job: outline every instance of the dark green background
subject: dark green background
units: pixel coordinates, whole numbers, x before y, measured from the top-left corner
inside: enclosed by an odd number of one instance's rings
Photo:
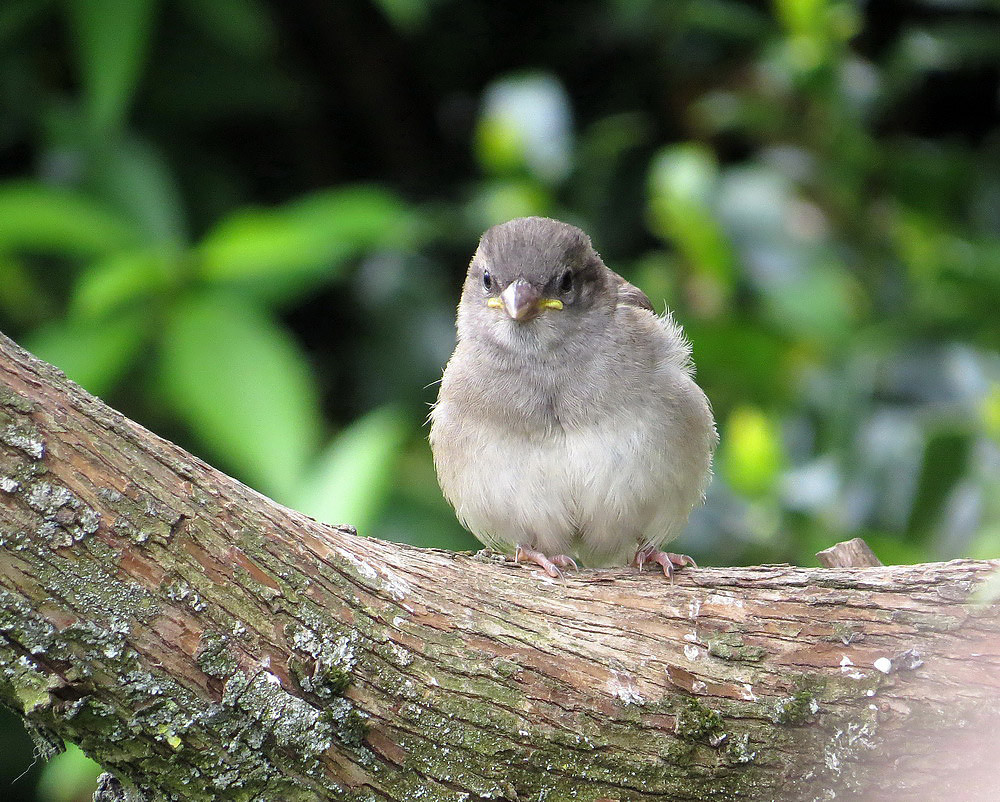
[[[722,439],[710,497],[677,547],[707,565],[776,561],[813,564],[815,550],[859,534],[889,563],[1000,553],[1000,3],[983,0],[900,2],[505,2],[478,0],[274,0],[3,0],[0,14],[0,328],[122,411],[282,502],[333,522],[350,521],[364,534],[450,548],[475,548],[440,497],[431,466],[423,422],[452,343],[452,320],[463,272],[483,228],[522,213],[554,215],[588,229],[607,263],[674,310],[693,341],[699,379],[714,404]],[[13,717],[0,722],[0,797],[32,800],[40,766],[28,771],[30,747]],[[89,766],[71,753],[45,770],[43,800],[88,799]]]

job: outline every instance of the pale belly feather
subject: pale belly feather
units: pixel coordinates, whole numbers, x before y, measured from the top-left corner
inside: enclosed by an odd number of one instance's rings
[[[673,441],[682,447],[685,439],[673,431],[669,416],[642,423],[634,416],[619,415],[601,420],[600,424],[574,429],[553,428],[543,437],[530,437],[525,434],[493,428],[481,420],[472,432],[449,425],[450,409],[440,407],[434,411],[441,434],[465,441],[451,452],[464,456],[441,475],[443,488],[462,522],[484,543],[509,552],[519,542],[548,554],[570,553],[581,557],[590,565],[621,564],[631,557],[639,543],[661,543],[677,534],[700,495],[699,467],[691,464],[681,448],[670,454],[662,445]]]

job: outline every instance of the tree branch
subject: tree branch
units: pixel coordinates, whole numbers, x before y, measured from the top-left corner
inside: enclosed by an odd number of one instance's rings
[[[504,561],[364,539],[277,505],[115,412],[0,335],[0,698],[20,714],[42,743],[72,740],[133,788],[134,798],[201,800],[621,800],[885,798],[901,800],[992,798],[1000,778],[995,722],[1000,709],[1000,628],[996,603],[976,600],[975,589],[1000,563],[971,561],[857,569],[806,569],[781,566],[684,570],[674,584],[633,570],[585,571],[554,582],[538,571]]]

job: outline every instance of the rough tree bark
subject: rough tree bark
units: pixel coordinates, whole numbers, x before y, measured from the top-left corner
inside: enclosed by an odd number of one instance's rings
[[[73,741],[132,787],[136,798],[200,800],[641,800],[885,798],[907,800],[995,798],[1000,762],[994,727],[1000,707],[1000,629],[997,606],[975,590],[1000,564],[969,561],[860,569],[808,569],[778,566],[684,570],[675,583],[631,570],[583,571],[560,581],[507,561],[367,540],[281,507],[123,417],[0,336],[0,698],[19,713],[42,745]]]

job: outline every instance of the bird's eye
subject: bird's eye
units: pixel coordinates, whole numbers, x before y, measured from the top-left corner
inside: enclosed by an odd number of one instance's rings
[[[562,294],[567,294],[571,292],[573,288],[573,274],[571,270],[566,270],[561,276],[559,284],[559,292]]]
[[[483,271],[482,281],[484,289],[488,291],[492,290],[493,284],[492,278],[488,270]]]

